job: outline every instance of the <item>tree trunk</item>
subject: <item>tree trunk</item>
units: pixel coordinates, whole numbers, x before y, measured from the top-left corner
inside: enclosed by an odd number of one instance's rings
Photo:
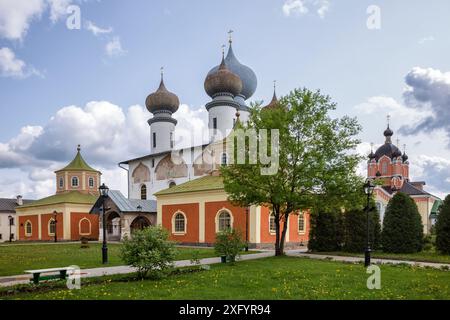
[[[288,215],[286,215],[283,224],[283,228],[281,236],[280,245],[280,255],[284,255],[284,248],[286,235],[288,223]]]
[[[280,245],[280,223],[279,214],[275,213],[275,218],[276,232],[275,251],[275,256],[280,256],[283,254]]]

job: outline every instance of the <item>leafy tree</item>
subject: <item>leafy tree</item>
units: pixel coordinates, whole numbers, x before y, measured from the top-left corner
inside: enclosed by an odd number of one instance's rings
[[[310,233],[308,247],[309,250],[319,252],[329,252],[341,250],[342,240],[342,235],[339,230],[342,230],[342,213],[334,211],[320,211],[311,214]]]
[[[423,227],[420,214],[419,214],[417,206],[412,198],[401,192],[397,192],[389,202],[386,211],[383,222],[382,239],[382,247],[384,252],[401,253],[412,253],[421,251],[423,244]]]
[[[215,252],[221,256],[227,257],[231,262],[234,262],[236,258],[239,254],[245,247],[246,243],[242,239],[242,235],[240,231],[236,229],[227,229],[220,232],[216,235],[216,239],[214,247],[215,248]]]
[[[168,240],[169,236],[168,231],[158,226],[153,226],[139,230],[134,232],[131,239],[125,239],[121,248],[121,258],[126,264],[137,268],[139,276],[142,278],[148,277],[153,278],[161,278],[173,269],[173,263],[176,254],[175,243]]]
[[[319,211],[328,211],[337,207],[352,207],[361,201],[360,190],[362,186],[361,178],[355,173],[360,157],[349,151],[355,148],[359,142],[355,137],[362,129],[355,119],[347,117],[332,119],[329,113],[337,108],[329,96],[322,95],[320,91],[314,92],[307,89],[296,89],[277,103],[277,107],[263,110],[257,105],[251,110],[249,120],[246,126],[238,123],[233,134],[228,137],[227,144],[232,154],[230,166],[221,166],[225,189],[233,203],[240,206],[260,205],[269,207],[275,217],[276,234],[275,241],[275,255],[283,255],[289,215],[304,210],[315,208]],[[250,143],[238,147],[239,136],[248,135],[253,131],[258,133],[260,157],[257,162],[253,164]],[[269,129],[267,142],[269,158],[278,156],[275,173],[268,170],[273,167],[273,163],[265,164],[261,160],[261,146],[264,141],[262,132]],[[243,155],[246,163],[237,163],[239,153]],[[278,130],[278,141],[272,133],[270,129]]]
[[[436,224],[436,246],[437,250],[445,254],[450,254],[450,195],[447,195],[442,205],[440,206]]]
[[[343,251],[351,252],[363,252],[367,245],[367,212],[361,209],[357,210],[354,209],[344,213],[344,222],[345,234]],[[376,250],[379,246],[380,238],[380,230],[381,230],[379,213],[374,205],[374,202],[372,201],[369,214],[369,239],[371,248]]]

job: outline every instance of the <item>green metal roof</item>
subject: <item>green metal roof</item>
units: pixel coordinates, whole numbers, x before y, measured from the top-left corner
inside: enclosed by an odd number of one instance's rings
[[[438,212],[438,210],[442,203],[442,200],[438,199],[434,202],[432,209],[431,210],[431,214],[437,214]]]
[[[17,209],[24,208],[28,208],[40,206],[51,205],[63,203],[86,204],[91,204],[93,205],[96,201],[98,197],[97,195],[82,193],[78,191],[70,191],[66,192],[57,194],[44,198],[35,201],[29,204],[26,204],[16,208]]]
[[[75,157],[67,166],[62,169],[56,171],[56,172],[65,171],[83,171],[100,172],[89,166],[83,158],[80,152],[80,147],[78,147],[76,156]]]
[[[200,178],[183,183],[160,191],[154,194],[155,196],[175,194],[182,193],[195,192],[202,191],[219,190],[224,188],[222,176],[213,176],[209,175]]]

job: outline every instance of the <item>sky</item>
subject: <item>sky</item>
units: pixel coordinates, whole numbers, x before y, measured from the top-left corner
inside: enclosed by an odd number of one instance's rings
[[[249,101],[269,101],[272,95],[273,80],[277,80],[277,92],[280,97],[297,87],[306,87],[329,95],[338,104],[333,116],[356,116],[363,127],[357,152],[368,155],[371,141],[376,147],[384,142],[383,132],[386,126],[386,116],[390,114],[395,144],[398,137],[401,150],[405,144],[410,163],[412,180],[426,180],[426,190],[442,198],[450,192],[450,41],[448,13],[450,2],[445,0],[377,0],[248,0],[244,1],[178,0],[0,0],[0,197],[13,197],[20,194],[27,198],[39,198],[55,193],[54,170],[61,168],[74,157],[77,145],[81,144],[83,156],[90,164],[103,172],[103,181],[126,194],[126,172],[117,166],[118,162],[149,153],[150,143],[148,120],[152,115],[145,109],[145,97],[157,89],[162,65],[166,87],[177,94],[182,104],[174,116],[178,121],[177,132],[201,131],[206,128],[207,113],[204,106],[209,100],[203,88],[203,82],[209,70],[220,62],[221,46],[227,43],[229,30],[233,30],[233,49],[239,60],[253,69],[258,77],[258,88]],[[364,163],[359,170],[364,172]]]

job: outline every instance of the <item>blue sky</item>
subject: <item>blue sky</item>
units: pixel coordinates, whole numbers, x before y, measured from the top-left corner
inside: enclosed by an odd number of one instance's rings
[[[369,142],[382,143],[387,113],[392,114],[392,126],[396,133],[402,127],[401,144],[407,143],[413,172],[417,178],[440,177],[442,181],[430,181],[431,190],[441,195],[450,191],[450,168],[448,143],[449,125],[436,120],[441,112],[450,116],[447,94],[450,86],[449,64],[450,40],[448,15],[450,5],[449,1],[301,0],[194,1],[94,0],[0,0],[0,47],[4,54],[13,52],[14,59],[2,62],[0,53],[0,177],[12,182],[17,175],[22,182],[3,190],[0,181],[0,196],[11,196],[19,192],[32,197],[53,191],[52,169],[71,159],[77,141],[86,147],[86,158],[109,173],[105,175],[118,188],[124,189],[123,175],[116,175],[115,161],[148,153],[146,120],[151,116],[142,108],[147,95],[156,89],[159,81],[159,68],[164,65],[166,86],[187,106],[177,114],[187,122],[205,119],[204,105],[209,99],[203,89],[203,81],[208,71],[220,61],[220,46],[227,42],[227,30],[233,29],[233,47],[240,61],[252,67],[258,78],[258,88],[251,100],[266,100],[272,98],[272,80],[277,79],[277,92],[281,95],[296,87],[305,86],[329,94],[338,104],[337,115],[357,116],[363,126],[361,152],[368,152]],[[70,131],[84,130],[90,120],[109,129],[115,123],[122,131],[104,131],[96,141],[117,139],[116,145],[109,141],[105,146],[112,154],[99,150],[99,145]],[[66,26],[65,8],[70,4],[80,6],[82,29],[70,31]],[[369,15],[366,11],[370,5],[377,5],[381,11],[381,29],[369,30],[366,24]],[[102,117],[87,107],[88,103],[98,101],[113,109]],[[134,139],[125,150],[117,144],[127,144],[129,134],[123,130],[139,132],[140,142]],[[99,28],[97,35],[87,27],[89,23]],[[405,91],[412,91],[413,101],[406,99]],[[422,129],[415,130],[409,126],[422,123]],[[66,106],[74,106],[67,114]],[[103,160],[108,154],[111,161]],[[39,188],[27,184],[39,184]]]

